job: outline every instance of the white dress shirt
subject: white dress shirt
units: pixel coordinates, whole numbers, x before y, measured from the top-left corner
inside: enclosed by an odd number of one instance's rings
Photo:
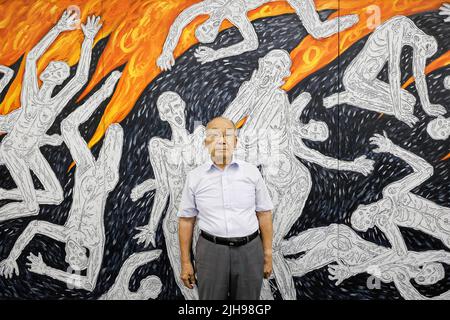
[[[258,230],[259,226],[256,211],[268,211],[274,208],[264,181],[257,167],[243,160],[233,158],[232,162],[222,170],[214,164],[211,159],[188,173],[184,187],[177,217],[196,217],[199,228],[213,235],[223,237],[241,237],[249,235]]]

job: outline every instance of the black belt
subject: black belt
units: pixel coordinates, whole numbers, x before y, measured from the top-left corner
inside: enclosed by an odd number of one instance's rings
[[[218,237],[210,234],[202,230],[201,231],[201,235],[206,239],[217,244],[232,246],[240,246],[245,244],[249,242],[258,236],[259,234],[258,230],[253,233],[253,234],[243,237],[231,237],[233,238]]]

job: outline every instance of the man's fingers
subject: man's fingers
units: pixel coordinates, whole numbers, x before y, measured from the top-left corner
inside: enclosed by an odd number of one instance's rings
[[[192,289],[192,285],[190,283],[188,278],[186,277],[181,277],[181,279],[186,287]]]

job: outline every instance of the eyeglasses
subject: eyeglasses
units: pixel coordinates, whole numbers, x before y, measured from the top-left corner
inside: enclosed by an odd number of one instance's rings
[[[207,132],[206,135],[207,138],[215,138],[217,139],[222,137],[226,139],[230,139],[235,137],[236,135],[234,130],[232,131],[228,131],[227,129],[227,132],[223,133],[219,131],[217,131]]]

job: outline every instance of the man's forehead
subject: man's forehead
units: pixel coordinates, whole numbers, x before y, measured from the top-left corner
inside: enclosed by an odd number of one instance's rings
[[[234,126],[231,122],[224,119],[214,119],[207,124],[207,129],[217,129],[215,130],[224,129],[233,129],[234,131]]]

